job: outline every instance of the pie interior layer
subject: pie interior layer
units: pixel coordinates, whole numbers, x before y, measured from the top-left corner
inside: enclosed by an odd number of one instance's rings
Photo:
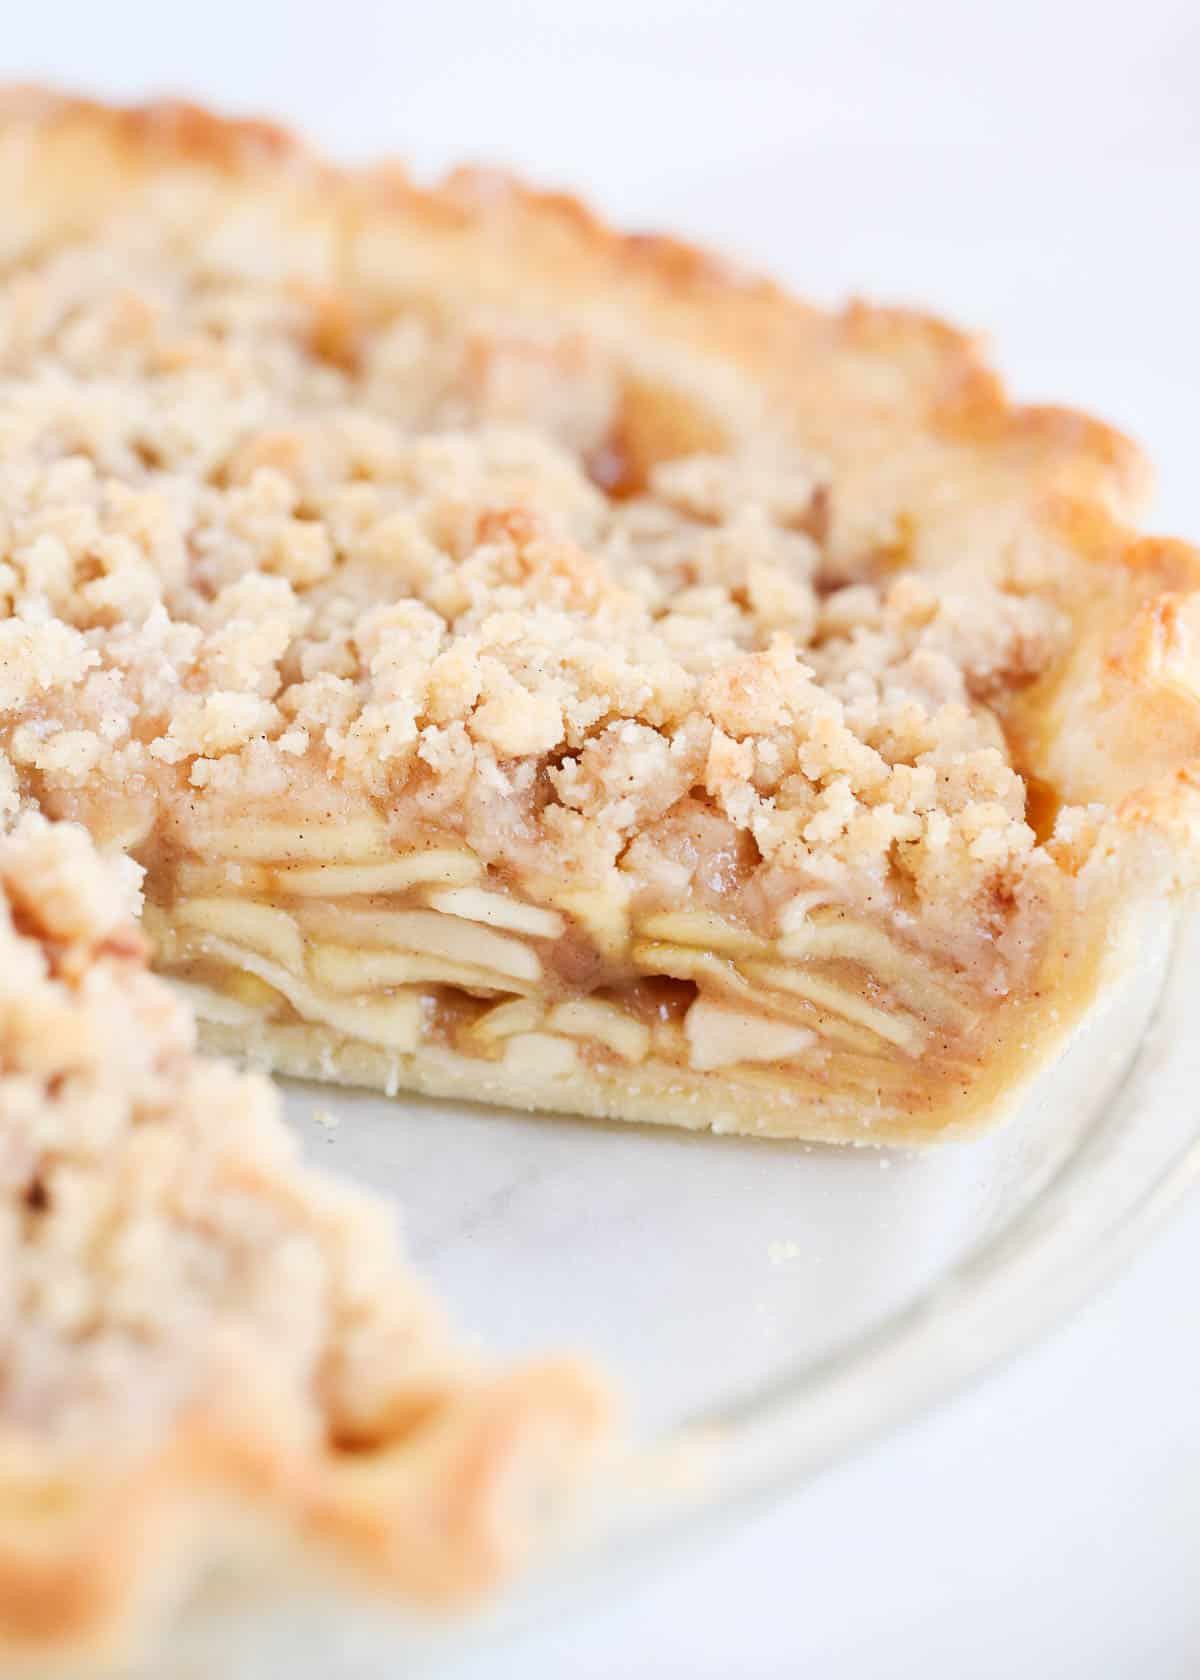
[[[145,942],[132,918],[137,868],[99,859],[83,830],[28,814],[0,842],[0,1661],[45,1675],[52,1660],[118,1664],[143,1642],[151,1624],[210,1573],[325,1569],[424,1606],[458,1604],[509,1572],[549,1526],[603,1431],[607,1405],[591,1375],[564,1363],[491,1374],[458,1343],[399,1256],[385,1209],[302,1165],[267,1081],[195,1055],[188,1011],[145,966]]]
[[[1144,477],[1137,452],[1105,426],[1059,410],[1012,409],[970,343],[931,320],[858,306],[829,316],[665,240],[618,239],[573,205],[473,172],[424,193],[396,171],[335,172],[274,131],[165,107],[134,114],[19,94],[0,121],[0,515],[0,749],[4,799],[73,820],[143,864],[155,962],[187,986],[213,1042],[290,1072],[561,1110],[791,1136],[877,1142],[925,1139],[992,1113],[1070,1028],[1111,964],[1133,905],[1176,884],[1195,846],[1197,554],[1127,529]]]

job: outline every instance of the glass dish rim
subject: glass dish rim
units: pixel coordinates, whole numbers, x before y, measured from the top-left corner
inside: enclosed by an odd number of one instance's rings
[[[1122,1164],[1136,1142],[1135,1113],[1169,1077],[1179,1077],[1189,1044],[1181,1033],[1200,968],[1200,912],[1171,914],[1151,1007],[1144,1027],[1099,1105],[1080,1147],[1069,1154],[1030,1203],[896,1312],[802,1367],[782,1374],[740,1399],[700,1412],[652,1445],[635,1472],[633,1499],[626,1489],[581,1525],[577,1542],[503,1601],[476,1616],[493,1636],[517,1635],[550,1616],[576,1612],[630,1580],[799,1490],[809,1482],[982,1382],[1035,1345],[1097,1294],[1151,1237],[1200,1178],[1200,1111],[1179,1121],[1165,1154],[1127,1200],[1114,1207],[1105,1200],[1105,1178],[1120,1180]],[[1068,1200],[1092,1216],[1074,1231],[1059,1226],[1054,1217]],[[643,1488],[636,1486],[648,1463],[652,1468]],[[1193,1053],[1200,1078],[1199,1043]]]

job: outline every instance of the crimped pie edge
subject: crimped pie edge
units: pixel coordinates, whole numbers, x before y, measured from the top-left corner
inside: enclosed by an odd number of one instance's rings
[[[0,92],[0,175],[17,188],[7,210],[17,236],[0,242],[0,261],[91,224],[164,174],[181,171],[205,194],[270,215],[263,236],[286,241],[289,267],[332,283],[387,289],[397,246],[419,254],[423,275],[480,296],[481,266],[463,259],[486,252],[486,272],[502,294],[536,295],[586,309],[600,300],[608,317],[636,312],[654,334],[749,376],[773,407],[816,418],[836,443],[839,426],[877,428],[876,442],[929,446],[909,499],[963,482],[969,510],[1004,513],[1107,575],[1122,597],[1116,604],[1101,581],[1073,606],[1082,630],[1076,656],[1024,698],[1011,723],[1026,766],[1048,772],[1068,801],[1103,800],[1130,831],[1157,829],[1185,853],[1195,847],[1200,819],[1200,551],[1186,542],[1144,534],[1132,524],[1148,497],[1152,473],[1140,449],[1111,425],[1066,407],[1013,404],[977,339],[925,313],[853,302],[835,313],[805,305],[771,282],[674,238],[616,232],[568,194],[535,191],[494,170],[458,169],[435,187],[418,186],[397,163],[343,169],[322,161],[302,140],[271,122],[225,118],[188,103],[167,101],[123,108],[22,85]],[[885,402],[875,405],[840,387],[844,374],[861,365],[893,381]],[[1078,742],[1093,733],[1098,708],[1105,714],[1103,751],[1079,755]]]

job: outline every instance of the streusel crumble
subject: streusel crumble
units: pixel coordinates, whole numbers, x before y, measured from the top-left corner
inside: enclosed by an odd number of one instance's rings
[[[1198,733],[1189,643],[1196,557],[1178,545],[1140,543],[1114,522],[1140,474],[1124,441],[1075,415],[1010,410],[969,346],[936,324],[859,309],[828,319],[666,241],[618,242],[572,206],[473,175],[423,195],[394,174],[334,175],[263,130],[212,129],[190,113],[114,119],[36,104],[15,109],[6,130],[30,221],[0,285],[0,742],[8,801],[78,822],[146,867],[145,927],[159,967],[186,985],[211,1041],[286,1071],[588,1113],[845,1141],[923,1139],[990,1112],[1061,1038],[1097,986],[1127,898],[1169,879]],[[24,165],[29,134],[41,135],[54,212]],[[89,195],[62,178],[89,142]]]

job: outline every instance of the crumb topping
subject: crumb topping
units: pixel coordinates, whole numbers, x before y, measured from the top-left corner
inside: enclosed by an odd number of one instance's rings
[[[0,1431],[17,1430],[29,1446],[86,1456],[101,1448],[110,1467],[126,1455],[149,1456],[169,1429],[191,1414],[305,1447],[366,1437],[416,1393],[432,1393],[454,1368],[445,1333],[423,1295],[397,1267],[390,1221],[377,1205],[302,1168],[268,1082],[194,1055],[191,1018],[166,985],[145,971],[143,941],[132,920],[137,866],[99,858],[82,830],[27,813],[0,842]]]
[[[734,855],[762,902],[806,883],[920,909],[928,928],[956,934],[965,909],[1038,893],[1054,866],[1036,843],[999,719],[1007,695],[1035,678],[1064,645],[1065,621],[1048,596],[1012,579],[912,575],[865,552],[857,579],[825,564],[824,537],[839,490],[822,464],[764,437],[712,438],[712,424],[687,425],[688,395],[648,384],[634,356],[566,324],[440,313],[424,301],[376,319],[337,292],[223,276],[138,223],[55,252],[9,276],[0,289],[0,798],[11,812],[25,789],[46,810],[147,855],[153,837],[254,800],[293,800],[334,812],[370,798],[398,829],[417,822],[460,831],[481,857],[534,873],[654,890],[682,822]],[[654,449],[654,432],[704,441],[677,458]],[[636,435],[641,459],[635,481],[614,463]]]

